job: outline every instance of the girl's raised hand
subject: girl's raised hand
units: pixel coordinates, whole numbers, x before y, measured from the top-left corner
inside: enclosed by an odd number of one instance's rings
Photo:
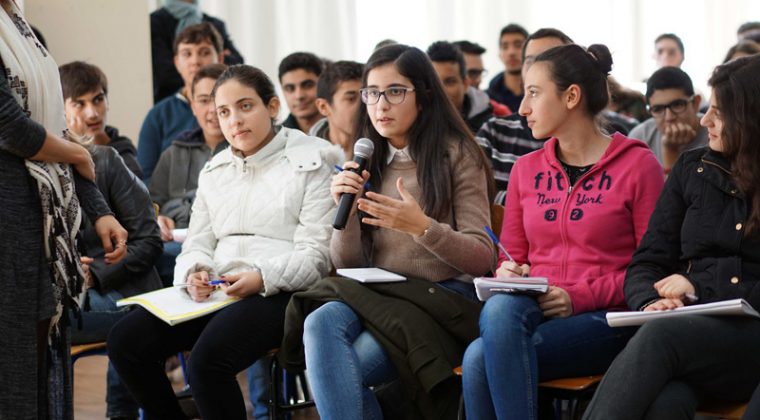
[[[425,214],[416,200],[404,187],[402,178],[398,177],[396,184],[397,189],[401,196],[401,201],[378,193],[368,192],[365,197],[358,200],[358,208],[372,217],[364,217],[361,222],[371,225],[391,229],[414,236],[421,236],[431,225],[430,218]]]

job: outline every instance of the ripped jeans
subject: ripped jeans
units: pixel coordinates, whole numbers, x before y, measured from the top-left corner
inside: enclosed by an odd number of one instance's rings
[[[478,419],[514,418],[523,419],[536,419],[538,410],[538,383],[546,380],[603,373],[635,332],[635,328],[612,328],[608,326],[605,317],[606,311],[589,312],[558,319],[548,319],[544,317],[535,298],[523,295],[498,294],[488,300],[480,315],[480,336],[467,348],[463,363],[463,391],[465,400],[466,418]]]

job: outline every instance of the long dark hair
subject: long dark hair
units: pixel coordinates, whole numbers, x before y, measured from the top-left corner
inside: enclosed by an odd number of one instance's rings
[[[716,67],[708,83],[712,86],[723,124],[721,136],[723,143],[723,155],[731,162],[733,175],[740,189],[746,194],[751,206],[751,212],[746,224],[745,237],[756,233],[760,227],[760,165],[760,118],[760,80],[757,76],[760,72],[760,54],[735,59]]]
[[[362,83],[366,88],[368,75],[371,70],[392,63],[399,73],[410,80],[414,86],[419,112],[409,132],[409,150],[411,157],[417,164],[416,173],[422,192],[421,206],[427,215],[439,220],[450,212],[452,205],[452,183],[448,149],[451,144],[458,144],[463,153],[471,153],[480,164],[487,175],[489,197],[493,194],[493,179],[488,162],[459,113],[450,102],[429,59],[421,50],[404,45],[396,44],[383,47],[373,53],[364,69]],[[387,139],[379,134],[372,124],[365,106],[359,114],[354,132],[360,137],[366,137],[372,140],[375,146],[374,155],[370,167],[372,190],[378,190],[381,184],[383,170],[387,165],[385,158],[389,150]]]

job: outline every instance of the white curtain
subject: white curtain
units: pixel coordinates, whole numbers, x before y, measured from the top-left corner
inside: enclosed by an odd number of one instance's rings
[[[736,42],[735,29],[745,21],[760,20],[760,2],[751,0],[424,0],[200,0],[205,12],[224,20],[233,39],[248,63],[260,67],[276,81],[278,61],[293,51],[310,51],[331,60],[346,59],[366,61],[377,41],[389,38],[424,49],[434,41],[467,39],[478,43],[488,49],[483,58],[490,75],[500,72],[502,66],[498,59],[498,37],[501,27],[511,22],[521,23],[530,32],[542,27],[555,27],[564,31],[579,44],[604,43],[610,47],[615,63],[613,74],[621,82],[632,87],[641,88],[640,82],[654,70],[653,43],[655,36],[665,32],[674,32],[683,39],[686,49],[684,68],[692,77],[698,90],[707,91],[706,82],[713,67],[719,64],[728,48]]]

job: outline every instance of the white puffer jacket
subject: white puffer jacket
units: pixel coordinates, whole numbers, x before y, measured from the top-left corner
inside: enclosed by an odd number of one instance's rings
[[[188,234],[176,263],[174,284],[184,284],[189,273],[207,269],[213,278],[222,275],[251,271],[256,267],[261,270],[264,286],[260,293],[267,297],[282,291],[303,290],[327,275],[330,269],[329,244],[332,231],[331,223],[335,207],[329,191],[334,165],[340,163],[340,155],[325,141],[283,126],[269,144],[253,155],[244,158],[229,147],[215,156],[201,172],[195,201],[193,205]]]

